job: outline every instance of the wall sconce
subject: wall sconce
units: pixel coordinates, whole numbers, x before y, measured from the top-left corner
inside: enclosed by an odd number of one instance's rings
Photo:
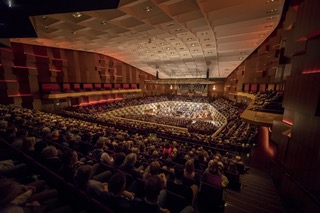
[[[213,86],[213,90],[216,90],[216,86],[214,84]]]

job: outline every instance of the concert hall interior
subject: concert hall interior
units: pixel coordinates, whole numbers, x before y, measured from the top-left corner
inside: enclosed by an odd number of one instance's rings
[[[320,212],[320,84],[320,0],[123,0],[0,0],[0,212],[111,212],[179,212],[186,213],[227,212]]]

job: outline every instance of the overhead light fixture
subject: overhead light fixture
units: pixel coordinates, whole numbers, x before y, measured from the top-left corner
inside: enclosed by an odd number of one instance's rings
[[[150,51],[146,50],[147,53]]]
[[[173,88],[173,86],[171,84],[170,87],[171,91]]]
[[[141,47],[143,46],[139,46],[139,49],[143,48]]]
[[[150,12],[152,9],[153,8],[148,6],[143,9],[145,12]]]
[[[213,86],[213,90],[216,90],[216,86],[214,84]]]
[[[43,18],[44,20],[48,18],[47,16],[42,16],[42,20]]]
[[[275,16],[271,16],[265,19],[268,20],[276,19],[276,17]]]
[[[75,12],[77,13],[73,13],[72,16],[76,18],[79,18],[83,15],[79,12]]]
[[[13,5],[12,0],[8,0],[8,7],[11,8],[12,8]]]
[[[266,11],[266,13],[270,13],[277,12],[279,10],[276,8],[272,9],[270,9]]]
[[[74,31],[71,33],[75,35],[77,33]]]
[[[191,38],[187,38],[188,41],[191,41],[193,39]]]
[[[169,47],[165,48],[168,50],[171,48]]]
[[[242,57],[237,58],[240,60],[241,60],[244,58]]]
[[[191,46],[195,46],[194,42],[193,44],[192,42]]]
[[[182,29],[180,28],[179,28],[174,31],[180,32],[178,31],[182,31]]]
[[[101,21],[102,26],[103,25],[106,25],[106,21]]]

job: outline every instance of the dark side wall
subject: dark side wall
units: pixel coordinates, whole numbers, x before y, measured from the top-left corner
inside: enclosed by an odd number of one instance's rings
[[[236,93],[242,91],[250,91],[251,85],[257,85],[257,92],[260,86],[269,89],[284,90],[283,106],[285,109],[282,122],[274,122],[271,138],[277,147],[277,161],[280,167],[272,165],[270,170],[275,183],[291,212],[320,212],[320,107],[320,0],[292,0],[278,29],[259,47],[257,51],[247,58],[243,64],[226,79],[225,95],[231,99],[235,98]]]

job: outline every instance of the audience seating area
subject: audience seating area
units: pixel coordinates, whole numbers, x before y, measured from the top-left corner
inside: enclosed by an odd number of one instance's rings
[[[225,190],[239,190],[241,185],[239,176],[245,173],[245,166],[240,156],[250,153],[250,145],[254,140],[257,129],[241,121],[236,106],[231,102],[221,99],[211,103],[221,113],[228,119],[228,124],[223,131],[214,137],[198,133],[180,132],[153,126],[137,124],[133,121],[111,120],[98,116],[106,109],[110,110],[141,103],[150,103],[167,100],[166,96],[140,99],[126,100],[93,106],[79,107],[72,108],[64,111],[63,116],[29,109],[0,105],[0,129],[1,145],[16,153],[6,157],[21,156],[21,161],[33,168],[31,174],[35,174],[46,180],[50,186],[57,190],[58,196],[62,201],[60,206],[67,209],[66,212],[112,212],[135,211],[144,199],[151,199],[143,189],[148,190],[148,186],[156,182],[155,176],[159,177],[161,189],[160,197],[163,197],[162,208],[166,208],[173,212],[192,212],[192,209],[201,212],[210,212],[223,209],[224,195]],[[207,182],[201,177],[208,172],[217,178],[216,185]],[[120,191],[120,198],[116,191],[118,181],[122,180],[124,174],[125,191]],[[209,196],[208,191],[210,187],[215,189],[215,203],[211,200],[199,199]],[[182,201],[189,200],[183,206],[175,206],[172,200]],[[182,191],[193,193],[192,203],[186,196]],[[169,187],[176,183],[180,183],[173,188]],[[173,97],[181,100],[183,97]]]

